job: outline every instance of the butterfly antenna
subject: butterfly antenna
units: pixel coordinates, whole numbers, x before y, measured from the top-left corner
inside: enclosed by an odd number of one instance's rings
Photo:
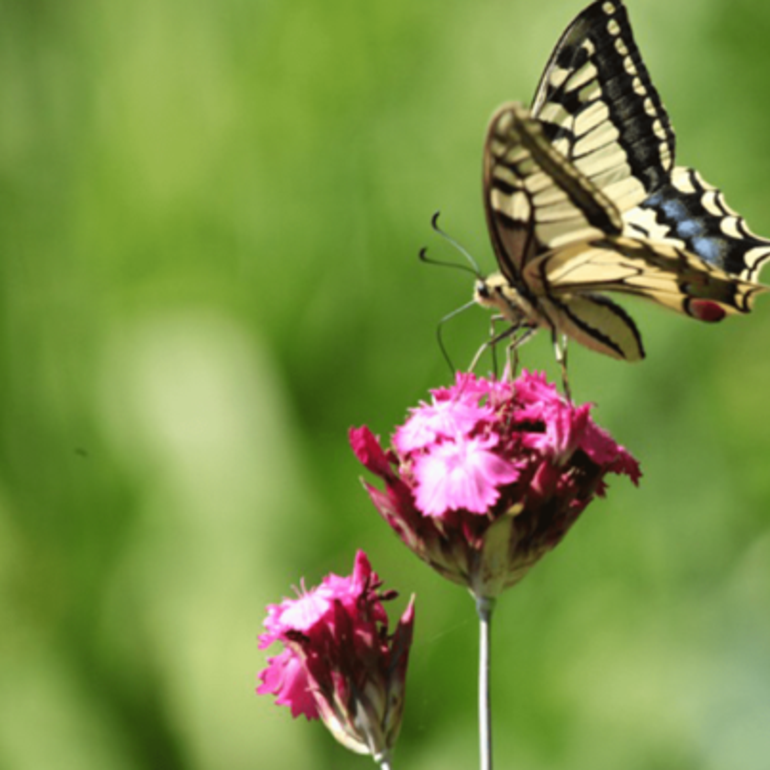
[[[436,232],[445,239],[465,257],[472,267],[473,271],[476,276],[481,276],[481,271],[476,261],[467,249],[466,249],[457,241],[451,236],[438,226],[438,222],[440,211],[434,213],[431,219],[431,224],[435,232]]]
[[[459,263],[435,259],[427,257],[427,246],[420,249],[418,256],[420,260],[425,263],[428,264],[454,268],[470,273],[477,277],[480,275],[471,267],[467,265]]]
[[[420,260],[428,264],[440,265],[459,269],[470,272],[478,278],[482,277],[480,269],[477,263],[471,254],[451,236],[439,227],[438,222],[440,212],[436,211],[431,219],[431,225],[435,232],[437,233],[450,243],[455,249],[461,253],[470,264],[470,266],[452,262],[448,262],[427,257],[427,248],[422,248],[419,253]]]

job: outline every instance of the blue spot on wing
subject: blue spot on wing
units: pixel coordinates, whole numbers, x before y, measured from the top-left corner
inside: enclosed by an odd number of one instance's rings
[[[665,198],[663,194],[659,193],[647,199],[646,205],[651,205],[663,215],[667,223],[673,226],[677,237],[683,240],[694,239],[707,233],[706,223],[692,212],[686,201],[679,199]],[[704,246],[705,251],[708,252],[710,247]]]
[[[671,236],[684,242],[686,249],[707,263],[728,269],[734,266],[725,264],[731,259],[731,248],[735,251],[742,251],[740,242],[728,242],[721,231],[719,218],[710,214],[704,209],[698,193],[683,193],[671,185],[666,185],[648,197],[641,206],[645,208],[652,209],[658,222],[667,226]]]
[[[670,220],[677,222],[685,220],[689,215],[687,208],[680,200],[669,200],[662,201],[661,208],[666,217]]]
[[[682,239],[696,238],[704,233],[704,227],[702,223],[696,219],[689,219],[679,223],[676,228],[677,235]]]
[[[715,265],[721,266],[723,259],[722,259],[725,252],[725,244],[723,239],[711,237],[696,237],[691,240],[690,247],[692,251],[705,261]]]
[[[670,181],[656,189],[639,207],[653,212],[656,222],[664,228],[661,237],[675,238],[682,242],[686,250],[705,262],[738,276],[755,274],[763,262],[770,259],[770,240],[755,236],[748,230],[743,219],[728,213],[720,197],[715,198],[721,213],[715,213],[704,205],[703,196],[709,189],[692,169],[684,169],[679,173],[686,175],[688,191],[679,189]],[[751,263],[747,263],[746,254],[757,247],[761,249],[759,255],[753,255]],[[728,228],[724,225],[727,218],[734,219]]]

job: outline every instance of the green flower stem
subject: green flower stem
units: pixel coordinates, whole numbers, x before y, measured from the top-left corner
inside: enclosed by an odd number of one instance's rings
[[[491,706],[490,701],[490,630],[492,611],[494,607],[495,600],[490,598],[476,597],[476,607],[480,622],[479,669],[479,728],[480,750],[480,770],[492,770]]]
[[[391,760],[390,753],[386,751],[374,757],[375,760],[379,766],[380,770],[392,770]]]

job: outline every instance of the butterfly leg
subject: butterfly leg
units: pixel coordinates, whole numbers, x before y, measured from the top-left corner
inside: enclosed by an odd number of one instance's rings
[[[506,365],[507,378],[513,380],[517,376],[519,365],[519,348],[534,335],[537,330],[537,327],[525,327],[523,333],[517,338],[510,343],[507,349],[507,367]]]
[[[552,331],[552,339],[554,347],[556,359],[561,369],[562,381],[564,393],[568,401],[572,402],[571,394],[569,386],[567,370],[567,347],[568,339],[566,335],[560,336],[554,328]]]
[[[503,316],[498,314],[490,317],[490,327],[489,336],[490,342],[489,346],[492,360],[492,371],[497,377],[498,370],[497,347],[494,343],[495,338],[498,336],[497,325],[500,322],[505,320]]]
[[[515,324],[508,327],[500,333],[495,333],[495,323],[505,319],[500,315],[492,317],[491,334],[491,338],[482,344],[474,356],[469,367],[468,371],[473,371],[477,365],[482,355],[487,349],[491,349],[494,356],[495,347],[499,342],[512,336],[521,328],[521,324]]]

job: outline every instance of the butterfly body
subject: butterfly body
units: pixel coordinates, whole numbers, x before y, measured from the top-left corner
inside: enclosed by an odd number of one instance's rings
[[[544,72],[531,109],[512,102],[497,109],[490,122],[484,149],[484,196],[488,227],[500,271],[476,284],[475,300],[502,316],[515,332],[547,327],[556,340],[563,335],[591,349],[622,360],[635,361],[645,357],[641,337],[630,315],[604,295],[605,291],[641,297],[698,320],[713,322],[732,314],[749,312],[755,295],[767,289],[754,281],[761,265],[770,257],[770,242],[752,234],[741,217],[727,207],[720,192],[703,181],[695,171],[674,165],[675,141],[669,118],[651,81],[632,36],[625,8],[620,0],[597,0],[576,18],[560,39]]]
[[[622,360],[635,361],[645,357],[640,336],[633,322],[621,307],[601,295],[563,293],[558,299],[543,286],[542,290],[530,300],[524,296],[500,273],[496,273],[477,283],[474,296],[477,303],[496,312],[500,317],[509,323],[514,332],[526,332],[540,328],[550,329],[565,335],[593,350]],[[600,330],[611,325],[615,329],[612,337],[602,334]]]

